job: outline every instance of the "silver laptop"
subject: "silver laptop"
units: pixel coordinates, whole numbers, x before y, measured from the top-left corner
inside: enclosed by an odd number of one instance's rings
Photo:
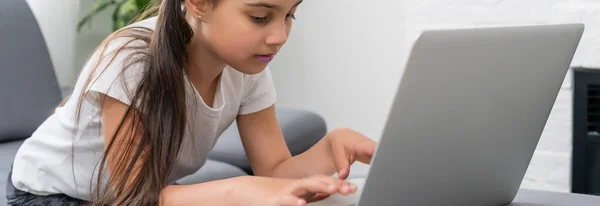
[[[424,32],[416,42],[409,59],[386,125],[357,204],[361,206],[389,206],[393,205],[416,206],[489,206],[509,204],[515,197],[578,45],[584,29],[582,24],[528,26],[428,31]]]

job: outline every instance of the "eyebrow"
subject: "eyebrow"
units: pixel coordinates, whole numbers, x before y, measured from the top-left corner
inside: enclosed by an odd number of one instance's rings
[[[248,6],[257,7],[263,7],[271,9],[281,10],[281,6],[276,4],[271,4],[262,2],[258,2],[256,3],[247,3]],[[302,3],[303,1],[304,0],[300,0],[292,7],[295,7]]]

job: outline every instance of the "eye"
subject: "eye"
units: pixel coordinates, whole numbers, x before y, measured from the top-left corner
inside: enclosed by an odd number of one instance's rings
[[[294,14],[288,14],[287,13],[286,18],[290,18],[295,20],[296,18]]]
[[[252,21],[259,24],[263,24],[267,23],[267,18],[266,16],[264,17],[250,16]]]

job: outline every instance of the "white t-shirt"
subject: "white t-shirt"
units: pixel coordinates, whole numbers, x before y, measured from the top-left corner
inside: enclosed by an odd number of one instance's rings
[[[78,133],[73,135],[76,125],[75,112],[80,94],[99,56],[98,50],[85,66],[74,88],[73,95],[64,106],[59,108],[26,140],[18,151],[13,165],[12,182],[17,189],[38,195],[61,194],[89,201],[91,191],[95,188],[98,168],[104,149],[104,139],[98,99],[99,92],[131,105],[127,92],[134,91],[141,76],[142,67],[131,66],[122,73],[122,64],[130,52],[120,52],[100,76],[99,74],[108,63],[109,58],[105,58],[100,64],[94,76],[95,81],[88,88],[82,107]],[[215,143],[224,130],[229,127],[238,115],[253,113],[264,109],[274,104],[276,97],[271,74],[268,68],[259,74],[247,75],[227,66],[220,77],[213,107],[208,107],[185,75],[188,123],[179,156],[169,177],[171,183],[195,172],[202,167]],[[106,54],[120,47],[127,39],[122,38],[111,41]],[[155,17],[135,23],[152,29],[157,21]],[[124,86],[130,89],[125,91]]]

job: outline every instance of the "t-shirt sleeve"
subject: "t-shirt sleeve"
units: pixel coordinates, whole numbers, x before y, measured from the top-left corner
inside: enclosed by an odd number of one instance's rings
[[[276,98],[276,93],[273,80],[272,75],[268,66],[265,70],[260,73],[252,75],[248,75],[245,84],[244,93],[239,111],[240,116],[241,115],[254,113],[265,109],[275,104]]]
[[[102,47],[94,53],[86,65],[86,69],[89,70],[88,75],[93,72],[92,77],[86,91],[85,99],[89,102],[99,107],[99,99],[100,93],[118,100],[127,105],[131,105],[133,96],[143,77],[143,64],[139,63],[133,63],[132,51],[127,49],[117,52],[127,41],[127,39],[113,39],[102,53]],[[140,43],[135,41],[128,44],[129,46]],[[99,59],[100,55],[102,55],[103,59]],[[93,69],[97,65],[95,71]]]

